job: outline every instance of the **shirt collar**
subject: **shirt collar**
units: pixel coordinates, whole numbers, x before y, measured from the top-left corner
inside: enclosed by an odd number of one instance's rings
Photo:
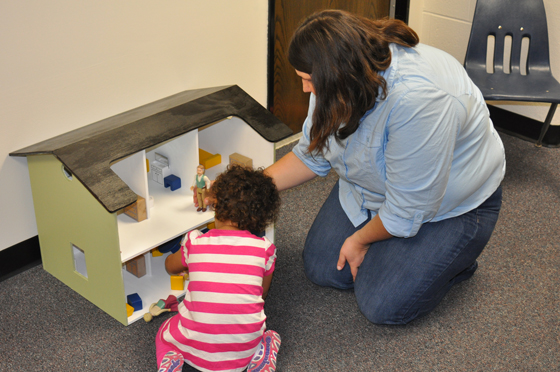
[[[385,70],[380,72],[379,75],[385,79],[388,92],[393,85],[395,78],[398,62],[398,46],[393,43],[389,43],[389,47],[391,55],[391,63],[389,67]],[[379,95],[375,101],[378,102],[382,101]]]

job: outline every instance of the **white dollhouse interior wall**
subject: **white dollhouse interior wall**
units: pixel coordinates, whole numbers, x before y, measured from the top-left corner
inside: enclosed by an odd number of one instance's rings
[[[136,194],[150,201],[146,203],[148,218],[140,222],[123,213],[118,216],[118,230],[123,268],[123,277],[126,294],[138,293],[143,302],[144,310],[134,312],[128,319],[129,324],[141,318],[147,310],[147,306],[171,294],[178,296],[184,295],[184,291],[170,290],[170,278],[165,270],[164,263],[167,254],[157,257],[152,256],[151,251],[166,242],[180,236],[193,229],[205,227],[208,223],[213,221],[213,213],[209,210],[205,212],[197,212],[193,202],[193,193],[190,189],[193,183],[199,161],[199,147],[214,154],[218,153],[222,155],[222,162],[206,171],[206,175],[212,180],[227,168],[229,155],[238,153],[253,159],[254,168],[265,167],[274,162],[274,144],[263,139],[257,132],[241,119],[237,117],[231,117],[197,130],[192,131],[145,151],[141,151],[113,164],[111,168]],[[157,182],[147,170],[146,159],[151,165],[159,154],[165,156],[169,162],[169,173],[181,178],[181,187],[174,191]],[[139,278],[126,270],[125,263],[144,254],[147,274]],[[272,226],[265,231],[268,238],[274,241],[274,229]]]

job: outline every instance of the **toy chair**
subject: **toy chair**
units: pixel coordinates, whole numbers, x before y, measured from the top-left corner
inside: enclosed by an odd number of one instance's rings
[[[548,31],[544,5],[542,0],[477,0],[464,66],[468,74],[481,91],[486,100],[526,101],[551,103],[550,109],[542,126],[536,144],[537,148],[541,146],[560,99],[560,84],[553,76],[550,69]],[[488,46],[493,36],[495,41],[494,54],[489,53],[488,64],[487,57]],[[511,39],[511,53],[507,53],[509,41]],[[523,53],[526,44],[528,44],[528,52]]]

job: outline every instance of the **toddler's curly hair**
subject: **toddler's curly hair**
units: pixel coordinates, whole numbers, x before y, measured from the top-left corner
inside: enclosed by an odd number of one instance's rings
[[[279,192],[271,177],[265,174],[263,169],[254,169],[237,165],[229,165],[226,170],[217,177],[211,188],[211,193],[216,199],[214,206],[216,219],[223,221],[228,220],[237,224],[238,228],[255,233],[263,232],[268,225],[276,221],[280,204]]]

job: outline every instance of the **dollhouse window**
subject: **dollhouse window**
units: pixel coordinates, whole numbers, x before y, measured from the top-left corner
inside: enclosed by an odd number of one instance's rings
[[[86,263],[85,254],[83,250],[76,246],[72,244],[72,252],[73,254],[75,271],[82,275],[82,276],[86,278],[88,277]]]

